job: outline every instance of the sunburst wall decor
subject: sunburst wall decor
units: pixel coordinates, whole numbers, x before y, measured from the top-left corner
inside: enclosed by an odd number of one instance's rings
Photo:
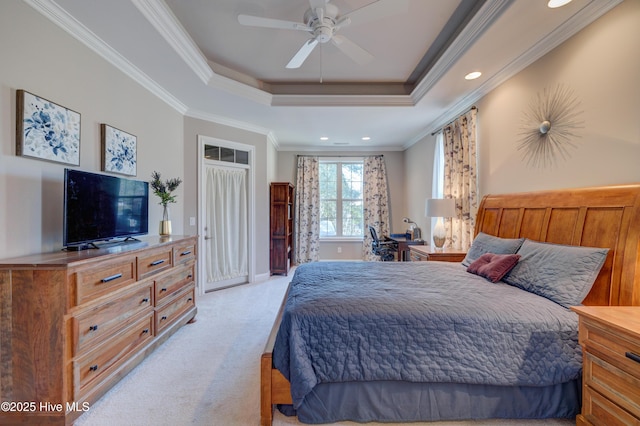
[[[572,139],[579,137],[577,130],[583,127],[583,122],[579,119],[583,111],[579,110],[580,102],[571,89],[559,84],[553,88],[544,88],[529,105],[529,110],[523,113],[521,138],[518,150],[523,151],[523,158],[530,166],[546,168],[554,164],[558,155],[565,161],[570,155],[569,148],[575,148],[576,146]]]

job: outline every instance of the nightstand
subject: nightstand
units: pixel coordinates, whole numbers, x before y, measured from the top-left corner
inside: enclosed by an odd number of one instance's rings
[[[410,246],[410,257],[411,261],[436,261],[461,262],[465,257],[467,253],[460,250],[451,249],[447,248],[443,249],[437,249],[431,246],[422,245],[420,246]]]
[[[579,341],[583,349],[583,396],[582,413],[576,417],[576,425],[640,425],[640,307],[621,306],[589,307],[585,306],[571,307],[579,316]]]

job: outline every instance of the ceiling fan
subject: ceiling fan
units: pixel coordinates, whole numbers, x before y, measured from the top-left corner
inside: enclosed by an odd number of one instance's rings
[[[387,17],[394,14],[400,13],[408,8],[408,0],[379,0],[340,16],[338,7],[332,4],[327,0],[309,0],[310,7],[305,13],[303,19],[304,23],[240,14],[238,20],[241,25],[280,29],[298,30],[310,33],[312,37],[306,41],[285,67],[291,69],[300,67],[318,44],[331,41],[335,46],[358,64],[365,64],[372,59],[373,55],[344,36],[337,34],[337,31],[353,22],[361,23]]]

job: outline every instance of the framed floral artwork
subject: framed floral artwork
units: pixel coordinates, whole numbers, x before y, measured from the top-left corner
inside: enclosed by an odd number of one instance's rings
[[[61,163],[78,166],[80,163],[80,114],[74,111],[23,90],[17,90],[16,95],[17,100],[16,127],[16,155]]]
[[[103,123],[101,127],[102,163],[102,171],[111,172],[132,176],[136,176],[137,172],[137,137],[121,130]]]

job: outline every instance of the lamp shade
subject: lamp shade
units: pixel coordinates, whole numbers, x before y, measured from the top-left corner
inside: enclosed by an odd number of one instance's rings
[[[455,200],[452,197],[447,199],[427,199],[425,209],[425,216],[430,217],[440,217],[447,218],[456,216]]]

